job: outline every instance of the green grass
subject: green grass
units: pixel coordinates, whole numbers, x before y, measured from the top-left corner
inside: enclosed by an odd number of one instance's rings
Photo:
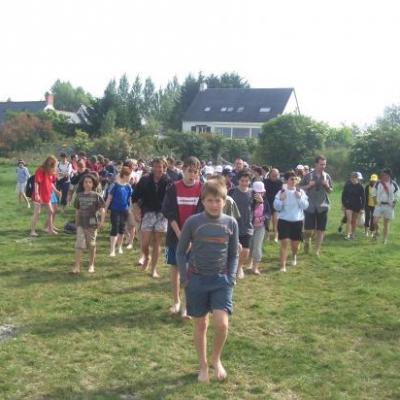
[[[0,324],[14,324],[18,330],[17,338],[0,342],[0,399],[291,399],[400,399],[400,317],[400,271],[399,266],[400,234],[400,219],[393,224],[389,244],[374,243],[360,235],[352,242],[347,242],[335,232],[340,218],[339,190],[332,195],[333,207],[329,219],[329,229],[320,260],[301,254],[298,267],[285,274],[278,273],[278,245],[266,243],[262,277],[249,276],[238,284],[234,292],[235,309],[223,358],[229,374],[228,381],[221,384],[213,382],[208,386],[196,385],[196,358],[192,343],[191,326],[167,314],[170,301],[167,267],[161,266],[162,279],[155,281],[141,273],[135,268],[136,250],[110,260],[107,255],[107,231],[100,235],[98,244],[97,273],[92,278],[83,272],[79,278],[68,275],[73,259],[74,236],[28,238],[31,212],[15,204],[13,168],[2,165],[0,169],[0,260]],[[58,216],[57,226],[62,226],[63,218]]]

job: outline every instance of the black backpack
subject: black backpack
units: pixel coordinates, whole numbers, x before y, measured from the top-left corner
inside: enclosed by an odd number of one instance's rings
[[[34,191],[35,177],[35,175],[31,175],[28,180],[26,186],[25,191],[25,195],[29,198],[31,198]]]

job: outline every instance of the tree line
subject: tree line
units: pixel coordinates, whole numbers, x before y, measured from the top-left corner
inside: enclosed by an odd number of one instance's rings
[[[400,106],[389,106],[375,123],[363,130],[356,126],[333,127],[307,116],[297,115],[283,115],[266,123],[258,139],[231,139],[218,134],[196,134],[181,132],[182,117],[198,92],[202,83],[206,83],[209,88],[250,88],[249,82],[237,73],[212,74],[207,76],[200,73],[195,75],[189,74],[181,84],[175,76],[165,87],[156,88],[150,76],[143,81],[139,75],[131,83],[125,73],[118,79],[110,80],[101,97],[96,98],[81,87],[73,87],[71,83],[58,80],[51,87],[57,110],[76,111],[82,103],[88,107],[91,126],[70,127],[60,115],[50,112],[43,112],[31,115],[25,113],[11,114],[0,127],[0,155],[9,156],[28,149],[38,151],[44,143],[54,143],[56,148],[63,147],[74,151],[79,149],[94,153],[106,154],[115,159],[130,157],[148,157],[168,154],[180,158],[190,155],[222,162],[240,156],[251,162],[276,166],[284,170],[291,168],[299,163],[310,164],[316,152],[322,152],[328,157],[330,173],[342,180],[353,168],[367,174],[384,167],[391,167],[396,175],[400,175],[400,162],[397,156],[397,150],[400,146]]]

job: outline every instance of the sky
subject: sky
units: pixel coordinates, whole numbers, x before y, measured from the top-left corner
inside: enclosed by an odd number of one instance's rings
[[[0,66],[0,101],[40,100],[56,80],[70,81],[74,86],[81,86],[95,96],[101,96],[108,81],[126,73],[132,82],[138,73],[143,79],[149,75],[158,86],[164,86],[175,74],[181,83],[188,73],[218,74],[235,71],[248,80],[252,87],[295,87],[301,113],[335,126],[354,123],[362,127],[373,122],[387,106],[400,103],[400,2],[396,0],[365,1],[353,0],[274,0],[201,0],[114,0],[110,1],[98,0],[3,0],[0,9],[0,34],[3,39]]]

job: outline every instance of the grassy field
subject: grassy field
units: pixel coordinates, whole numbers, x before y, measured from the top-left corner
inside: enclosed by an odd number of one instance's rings
[[[278,245],[266,243],[262,277],[248,276],[236,286],[234,295],[235,309],[223,358],[229,374],[228,381],[204,386],[196,384],[196,357],[192,344],[191,325],[168,315],[170,301],[167,266],[161,266],[162,279],[156,281],[138,271],[134,265],[138,253],[134,250],[112,259],[107,256],[107,232],[101,233],[98,243],[97,273],[90,277],[85,271],[78,278],[67,274],[72,264],[74,237],[63,234],[51,238],[44,234],[33,240],[28,237],[31,212],[15,203],[14,168],[0,166],[0,324],[11,324],[17,327],[17,337],[0,343],[0,399],[119,399],[123,400],[154,399],[364,399],[400,399],[400,266],[400,216],[393,226],[389,244],[375,243],[359,234],[355,241],[347,242],[336,231],[340,215],[338,189],[333,195],[333,208],[330,214],[329,229],[320,259],[300,254],[298,266],[285,274],[278,273]],[[61,227],[65,219],[58,215],[56,225]]]

